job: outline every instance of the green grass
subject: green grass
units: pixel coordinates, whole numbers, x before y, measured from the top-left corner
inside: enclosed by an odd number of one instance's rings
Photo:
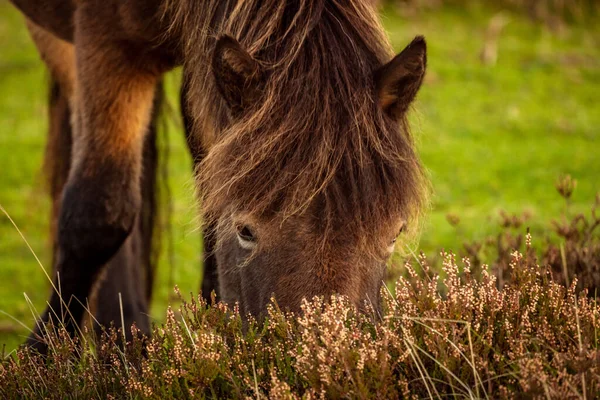
[[[544,227],[538,223],[559,215],[565,203],[551,190],[558,176],[568,173],[578,180],[572,206],[573,211],[585,211],[600,187],[600,139],[598,131],[600,124],[600,28],[571,27],[558,36],[520,16],[509,14],[510,20],[500,38],[498,63],[493,66],[483,66],[479,60],[485,31],[494,10],[470,6],[466,9],[450,8],[423,13],[406,19],[387,9],[383,21],[398,51],[416,34],[426,34],[429,47],[427,80],[419,96],[412,119],[423,161],[430,173],[434,190],[433,206],[425,223],[419,247],[430,254],[441,248],[458,249],[464,239],[481,238],[493,232],[499,210],[530,211],[532,233],[541,235]],[[41,169],[46,123],[45,101],[47,76],[19,15],[5,0],[0,0],[0,203],[12,217],[44,264],[50,261],[47,218],[49,202],[45,194]],[[170,282],[178,285],[183,293],[198,291],[201,276],[199,236],[197,232],[191,166],[180,129],[172,123],[168,133],[170,156],[168,168],[173,205],[173,270],[164,255],[159,270],[151,316],[162,321],[171,288]],[[27,294],[38,311],[43,310],[49,286],[34,258],[6,217],[0,215],[0,309],[30,327],[34,320],[23,294]],[[4,314],[0,314],[0,345],[6,342],[8,351],[21,342],[27,331]],[[166,83],[172,104],[176,104],[177,78],[171,75]],[[460,216],[459,232],[445,221],[448,212]]]

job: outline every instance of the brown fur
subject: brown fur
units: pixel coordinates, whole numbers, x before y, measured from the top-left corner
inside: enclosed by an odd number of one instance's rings
[[[146,70],[150,64],[145,64],[143,69],[117,62],[124,49],[99,40],[87,47],[76,42],[85,40],[85,33],[78,37],[74,46],[29,21],[28,26],[35,42],[54,79],[50,104],[50,130],[45,166],[49,178],[52,203],[53,265],[61,277],[62,296],[75,320],[80,322],[83,314],[82,303],[94,303],[95,296],[101,306],[94,314],[102,325],[120,321],[121,308],[128,326],[135,321],[144,333],[150,331],[147,316],[154,269],[152,244],[154,219],[156,214],[155,195],[156,150],[155,145],[155,117],[150,125],[150,115],[158,73]],[[96,259],[98,250],[103,251],[104,239],[113,240],[110,226],[123,224],[118,208],[130,215],[131,233],[125,243],[111,244],[113,254]],[[44,320],[53,314],[66,315],[57,294],[53,293]],[[96,204],[96,212],[85,206],[86,201]],[[75,324],[65,320],[68,329],[76,330]],[[131,202],[137,199],[141,204],[132,209]],[[122,309],[117,295],[120,291],[122,295]],[[99,73],[106,74],[102,79],[94,78]],[[91,77],[86,68],[95,70]],[[37,346],[36,338],[32,337],[32,343]],[[66,188],[76,186],[70,193]]]
[[[92,325],[99,332],[102,327],[121,321],[121,310],[123,310],[123,319],[128,326],[134,323],[146,334],[150,332],[150,325],[147,317],[152,290],[157,255],[155,250],[158,238],[155,229],[157,214],[157,177],[158,157],[156,145],[156,128],[161,96],[157,96],[153,110],[152,122],[144,145],[143,170],[141,185],[143,202],[141,211],[133,232],[104,269],[103,276],[96,281],[89,298],[90,309],[94,316],[89,322],[98,321]],[[56,257],[58,250],[57,233],[61,204],[61,195],[68,176],[71,164],[72,142],[71,113],[69,102],[69,82],[58,78],[56,70],[51,68],[53,80],[50,85],[49,106],[49,128],[44,165],[44,171],[47,176],[48,188],[52,204],[50,231],[53,250],[52,267],[56,269]],[[30,23],[29,28],[36,42],[44,32]],[[55,64],[61,69],[65,64]],[[123,299],[119,303],[119,292]],[[43,44],[40,49],[48,49]],[[51,53],[53,56],[62,52]]]
[[[71,102],[74,90],[76,78],[75,59],[75,53],[73,44],[58,38],[29,20],[26,23],[33,40],[36,45],[41,57],[45,62],[57,82],[61,87],[67,99]]]
[[[421,168],[414,151],[405,114],[400,116],[400,133],[378,105],[373,85],[373,72],[391,58],[391,49],[371,7],[359,1],[342,1],[288,2],[274,0],[265,2],[240,2],[233,11],[214,26],[208,25],[219,11],[218,3],[180,1],[175,26],[181,20],[183,35],[189,44],[185,54],[186,66],[196,71],[189,94],[196,120],[211,114],[222,138],[212,149],[199,171],[203,207],[208,215],[220,215],[224,208],[233,204],[254,215],[260,215],[276,209],[281,219],[301,212],[321,194],[325,232],[346,224],[367,239],[392,216],[413,217],[421,207],[424,189]],[[268,76],[261,100],[247,117],[230,125],[225,122],[226,104],[216,100],[218,91],[204,60],[214,52],[215,37],[205,32],[231,35],[268,70]]]
[[[302,298],[336,292],[348,295],[358,306],[367,299],[376,304],[389,246],[405,220],[412,226],[424,204],[427,187],[408,127],[406,112],[422,82],[426,61],[425,41],[420,37],[389,63],[393,53],[370,3],[357,0],[203,0],[104,0],[79,0],[66,7],[63,0],[43,0],[43,10],[54,4],[64,11],[64,24],[73,23],[72,35],[57,28],[56,12],[43,22],[33,0],[14,0],[27,15],[60,37],[74,40],[76,69],[73,165],[63,192],[63,203],[58,232],[58,263],[68,295],[87,297],[105,262],[115,254],[131,232],[141,201],[139,180],[142,169],[142,149],[156,82],[162,73],[180,63],[184,63],[184,109],[188,142],[196,164],[204,219],[215,259],[209,264],[218,269],[219,290],[225,301],[239,301],[245,311],[261,314],[273,293],[282,306],[296,311]],[[69,307],[78,321],[80,309]],[[53,297],[49,305],[56,308],[60,303]]]
[[[217,254],[222,293],[226,301],[240,301],[246,311],[261,313],[273,292],[281,304],[296,310],[302,297],[339,292],[346,294],[359,304],[366,294],[376,298],[381,279],[370,280],[381,275],[377,266],[387,255],[385,250],[403,220],[412,228],[426,200],[427,185],[409,133],[406,112],[420,85],[425,71],[424,41],[419,38],[389,64],[382,67],[392,56],[390,47],[371,7],[360,1],[310,1],[290,2],[273,0],[264,2],[203,2],[183,1],[176,3],[172,30],[186,39],[184,51],[185,68],[191,75],[188,98],[197,127],[204,127],[207,120],[211,122],[211,148],[197,170],[205,221],[215,221],[218,241]],[[236,224],[254,227],[261,243],[252,255],[242,254],[234,240]],[[204,60],[213,56],[212,71]],[[198,128],[195,135],[202,137],[206,130]],[[292,272],[284,265],[294,265],[299,271]],[[219,60],[220,45],[225,47]]]

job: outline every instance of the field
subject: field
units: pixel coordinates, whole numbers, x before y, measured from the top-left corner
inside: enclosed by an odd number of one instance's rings
[[[474,5],[466,8],[445,8],[408,17],[400,15],[393,9],[385,9],[383,20],[395,47],[400,50],[416,34],[426,34],[429,47],[429,73],[411,117],[423,160],[430,173],[434,194],[432,208],[424,224],[420,242],[411,246],[432,255],[442,249],[460,249],[464,240],[477,240],[495,232],[500,209],[518,213],[525,211],[531,215],[528,223],[534,236],[543,236],[549,220],[562,214],[564,202],[553,190],[554,183],[562,174],[570,174],[579,182],[570,206],[573,212],[586,211],[599,189],[600,117],[600,26],[567,26],[557,33],[520,15],[507,13],[508,22],[499,38],[497,63],[487,66],[480,61],[487,26],[498,10]],[[0,0],[0,204],[17,224],[44,265],[49,263],[47,214],[49,203],[46,197],[41,169],[46,125],[45,101],[47,76],[19,15],[5,0]],[[186,153],[179,124],[172,120],[168,129],[169,157],[168,172],[172,203],[172,238],[165,243],[151,316],[162,322],[173,285],[177,284],[183,293],[197,292],[201,275],[200,261],[201,249],[197,228],[190,160]],[[28,332],[17,321],[31,327],[33,319],[28,301],[39,311],[47,298],[48,284],[33,255],[7,218],[0,214],[0,340],[10,352]],[[177,71],[166,79],[172,105],[176,108],[177,76]],[[461,217],[457,228],[446,221],[448,214]]]

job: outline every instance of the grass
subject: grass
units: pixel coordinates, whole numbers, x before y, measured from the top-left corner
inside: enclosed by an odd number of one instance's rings
[[[426,34],[429,47],[429,72],[412,117],[421,155],[430,173],[435,194],[432,209],[424,226],[419,248],[431,255],[441,248],[458,249],[464,240],[483,238],[493,233],[500,209],[515,212],[528,211],[532,216],[530,223],[533,236],[540,236],[546,227],[543,222],[561,214],[564,202],[550,190],[558,176],[569,173],[579,182],[570,206],[575,212],[584,211],[599,189],[600,164],[597,159],[600,149],[600,107],[597,94],[600,87],[600,27],[571,26],[558,35],[516,14],[507,14],[510,20],[500,37],[497,63],[492,66],[481,64],[479,57],[488,23],[497,10],[474,5],[463,8],[446,7],[405,18],[390,8],[385,10],[384,23],[395,46],[399,51],[416,34]],[[16,222],[42,261],[48,265],[50,259],[47,218],[49,203],[45,195],[40,168],[46,127],[45,101],[47,76],[19,15],[5,0],[0,0],[0,203]],[[170,152],[168,169],[173,205],[173,269],[164,254],[158,273],[155,298],[150,315],[162,321],[173,283],[184,293],[199,291],[201,247],[195,219],[191,165],[180,128],[172,123],[168,133]],[[41,312],[50,287],[29,251],[5,216],[0,216],[0,310],[31,327],[34,320],[22,294],[26,292],[36,308]],[[8,350],[15,348],[28,332],[5,315],[0,313],[0,343],[6,343]],[[176,104],[177,74],[167,77],[167,87],[172,103]],[[447,214],[460,215],[461,223],[455,228],[446,221]]]

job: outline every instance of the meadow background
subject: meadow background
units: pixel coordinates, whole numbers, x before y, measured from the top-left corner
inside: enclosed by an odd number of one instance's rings
[[[419,249],[428,254],[438,253],[440,249],[459,250],[464,241],[478,240],[496,232],[501,211],[530,215],[527,223],[534,237],[544,237],[550,219],[560,217],[566,203],[553,189],[559,176],[569,174],[578,182],[570,206],[572,212],[586,212],[600,188],[600,25],[587,21],[535,21],[523,13],[475,2],[457,6],[451,3],[443,6],[415,8],[383,5],[382,19],[396,49],[401,50],[415,35],[424,34],[428,42],[428,74],[411,117],[421,156],[429,172],[434,192],[432,208],[424,222],[420,241],[400,250],[406,253]],[[46,120],[47,74],[27,33],[20,15],[6,0],[0,0],[0,204],[14,220],[44,265],[49,268],[50,257],[48,231],[49,202],[45,190],[41,164],[45,144]],[[190,159],[185,148],[181,126],[173,116],[177,115],[178,70],[165,79],[172,108],[164,144],[168,142],[168,185],[171,196],[171,236],[164,241],[151,315],[157,321],[163,321],[173,285],[177,283],[182,293],[198,292],[201,276],[201,244],[197,227]],[[0,214],[0,349],[12,350],[23,340],[33,323],[32,308],[42,311],[47,296],[49,285],[39,265],[6,216]],[[496,39],[492,31],[496,25],[504,25]],[[457,218],[461,221],[457,225],[447,222]]]

